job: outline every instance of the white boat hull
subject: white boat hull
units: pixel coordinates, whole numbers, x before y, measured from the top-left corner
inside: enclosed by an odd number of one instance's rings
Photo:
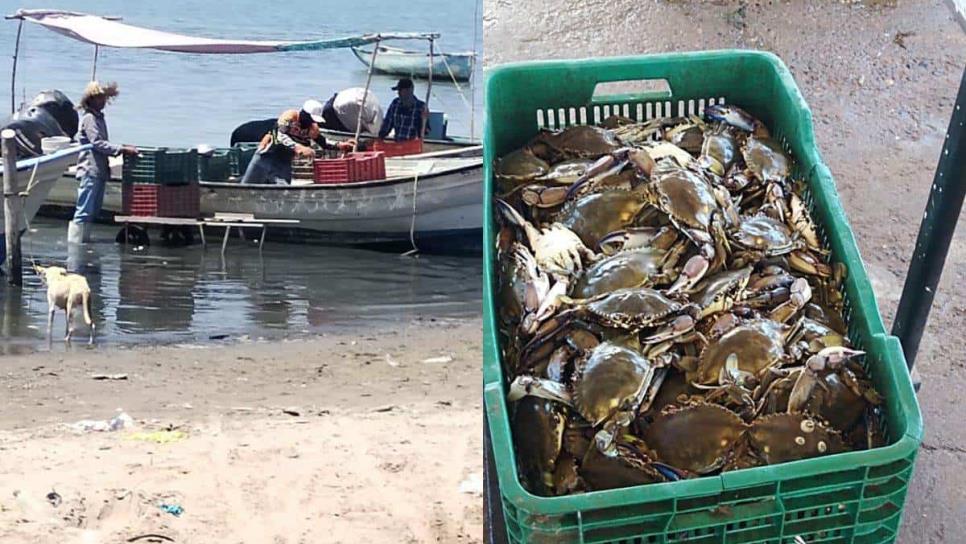
[[[374,63],[373,69],[378,72],[395,75],[423,78],[429,77],[429,53],[409,51],[401,49],[381,46]],[[447,80],[454,78],[458,81],[467,81],[472,76],[474,53],[450,53],[448,54],[435,54],[433,60],[433,78]],[[352,48],[354,54],[365,66],[370,66],[372,59],[372,49]]]
[[[24,229],[35,216],[40,208],[44,204],[54,187],[62,184],[65,171],[77,161],[77,155],[88,146],[75,146],[49,155],[18,161],[17,166],[19,194],[29,190],[23,200],[23,214],[19,222],[19,229]],[[0,206],[0,233],[5,233],[5,222],[3,206]],[[76,179],[73,183],[74,189],[74,197],[76,200]],[[0,179],[4,170],[0,167]]]
[[[482,159],[462,159],[458,166],[438,168],[421,175],[401,175],[382,180],[349,184],[316,185],[312,184],[278,186],[272,185],[243,185],[236,182],[201,182],[201,214],[210,216],[219,213],[244,213],[267,219],[296,219],[301,222],[292,229],[298,237],[349,244],[364,243],[377,243],[409,240],[411,227],[417,241],[433,238],[471,238],[482,232]],[[46,204],[52,215],[63,215],[73,207],[76,196],[76,181],[65,175],[51,193]],[[121,184],[115,181],[107,185],[103,211],[109,214],[121,214]],[[413,206],[414,192],[416,196],[414,221]]]

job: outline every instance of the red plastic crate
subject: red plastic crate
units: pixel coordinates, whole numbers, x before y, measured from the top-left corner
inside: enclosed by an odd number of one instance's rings
[[[402,141],[397,141],[376,139],[372,141],[370,147],[371,151],[383,151],[387,157],[401,156],[406,155],[419,154],[423,152],[423,140],[417,139]]]
[[[159,217],[176,217],[195,218],[200,215],[200,196],[199,185],[195,183],[184,185],[168,185],[133,183],[123,183],[122,188],[122,207],[124,215]]]
[[[350,155],[341,158],[327,159],[315,159],[314,164],[314,180],[316,184],[339,183],[348,183],[358,180],[358,166],[355,157]]]
[[[364,181],[381,179],[385,179],[385,156],[384,152],[378,151],[373,152],[357,152],[352,154],[356,161],[359,175],[356,181]]]

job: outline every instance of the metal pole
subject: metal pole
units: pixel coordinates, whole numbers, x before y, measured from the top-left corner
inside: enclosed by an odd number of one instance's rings
[[[16,73],[19,54],[19,47],[24,20],[21,18],[19,22],[15,43],[15,48],[12,65],[11,84],[11,114],[16,113],[15,85],[16,77]]]
[[[420,139],[424,139],[425,135],[426,123],[427,123],[430,109],[429,110],[430,97],[433,79],[434,49],[434,38],[429,38],[430,46],[428,76],[428,84],[426,94],[425,106],[426,115],[423,119],[421,125],[421,130],[419,136]]]
[[[9,284],[21,286],[23,282],[22,277],[22,256],[21,252],[19,219],[21,215],[22,200],[19,194],[19,189],[16,164],[17,160],[16,133],[11,129],[4,129],[0,134],[2,141],[3,163],[3,201],[5,238],[7,253],[7,268],[9,275]]]
[[[91,81],[96,81],[96,74],[99,46],[95,43],[94,51],[92,69]]]
[[[353,147],[353,153],[357,150],[359,143],[359,138],[361,133],[362,117],[367,96],[370,88],[372,75],[374,70],[374,65],[381,39],[377,37],[370,61],[366,84],[357,119],[357,125],[355,133],[355,143]]]
[[[913,254],[891,333],[898,337],[902,345],[909,369],[913,368],[920,343],[963,203],[966,196],[966,135],[962,126],[966,121],[966,71],[964,71],[956,102],[919,231],[915,249]]]

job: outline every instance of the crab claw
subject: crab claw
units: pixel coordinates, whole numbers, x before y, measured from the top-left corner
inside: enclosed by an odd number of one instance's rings
[[[779,322],[786,322],[807,304],[811,300],[812,294],[811,288],[805,278],[797,278],[791,285],[789,289],[789,299],[773,309],[769,316],[772,319]]]
[[[824,360],[828,365],[836,366],[841,364],[848,360],[865,354],[865,352],[842,346],[833,346],[822,349],[818,354],[809,359],[818,358]],[[809,364],[806,361],[806,366]]]
[[[832,269],[829,265],[818,260],[815,256],[808,252],[799,250],[789,253],[787,258],[789,266],[793,269],[800,272],[825,278],[831,277],[832,273]]]
[[[650,336],[646,337],[641,340],[643,344],[654,344],[674,339],[679,337],[693,330],[696,324],[694,317],[685,314],[677,317],[668,325],[660,329]]]
[[[702,279],[707,272],[710,266],[710,260],[701,255],[697,255],[690,258],[685,264],[680,274],[675,282],[667,291],[668,294],[689,290]]]
[[[538,378],[531,376],[524,375],[516,377],[510,385],[507,399],[512,402],[520,399],[528,395],[555,401],[562,403],[568,406],[572,406],[572,400],[569,392],[564,384],[551,380]]]
[[[762,123],[742,109],[732,105],[717,104],[709,106],[704,109],[704,115],[707,120],[721,122],[748,132],[753,132]]]
[[[584,184],[598,175],[606,171],[615,165],[618,161],[620,156],[618,151],[604,156],[600,158],[589,167],[586,170],[569,188],[566,194],[565,200],[573,198]]]

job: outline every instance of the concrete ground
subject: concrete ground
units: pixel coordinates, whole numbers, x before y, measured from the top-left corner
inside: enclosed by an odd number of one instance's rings
[[[722,48],[747,48],[773,51],[787,63],[814,114],[818,145],[833,174],[875,289],[887,328],[891,325],[966,59],[966,37],[948,5],[941,0],[835,1],[550,0],[535,3],[518,0],[486,0],[484,12],[485,66],[520,60],[619,55]],[[966,293],[958,288],[966,277],[966,228],[958,229],[917,361],[923,380],[920,401],[927,431],[909,493],[899,543],[966,542],[966,476],[961,469],[966,459],[966,406],[956,395],[966,389]]]

